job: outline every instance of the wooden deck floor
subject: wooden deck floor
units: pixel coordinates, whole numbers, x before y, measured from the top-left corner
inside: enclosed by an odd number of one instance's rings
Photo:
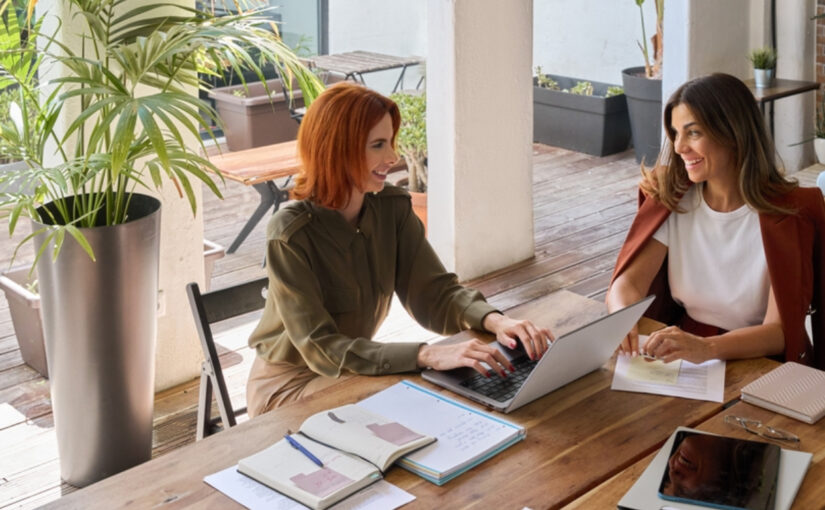
[[[631,152],[600,158],[536,144],[534,152],[534,218],[536,253],[535,258],[468,283],[482,291],[496,307],[507,309],[562,288],[599,299],[603,297],[617,252],[635,211],[635,186],[638,179],[638,168]],[[56,442],[49,398],[48,382],[22,362],[4,297],[0,299],[0,508],[33,508],[74,490],[60,481]],[[156,395],[153,455],[157,456],[194,441],[197,379]],[[224,202],[208,197],[205,202],[205,237],[225,246],[229,244],[257,203],[257,194],[251,189],[233,183],[227,186]],[[222,332],[218,342],[223,348],[222,362],[233,399],[239,404],[244,401],[244,386],[252,353],[246,347],[248,332],[254,323],[253,318],[232,324]],[[214,289],[263,275],[260,265],[264,243],[264,225],[263,221],[236,253],[217,261],[212,280]],[[395,305],[377,338],[383,341],[434,340],[435,335],[417,326],[400,307]],[[0,267],[7,268],[15,243],[4,239],[0,245]],[[812,186],[820,166],[797,174],[803,184]],[[31,253],[24,251],[18,258],[23,262],[31,259]]]

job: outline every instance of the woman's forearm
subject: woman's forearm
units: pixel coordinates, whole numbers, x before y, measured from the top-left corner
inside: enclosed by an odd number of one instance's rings
[[[784,334],[780,323],[769,323],[737,329],[721,335],[707,338],[714,359],[738,359],[777,355],[783,353],[785,347]]]

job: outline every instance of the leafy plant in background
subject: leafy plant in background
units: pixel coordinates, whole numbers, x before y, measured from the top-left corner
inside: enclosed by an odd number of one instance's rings
[[[13,118],[19,119],[21,125],[32,126],[36,112],[36,99],[33,95],[37,81],[37,69],[41,60],[36,51],[35,42],[29,34],[39,32],[40,25],[39,21],[34,27],[28,27],[24,19],[18,16],[18,12],[23,13],[25,5],[23,1],[18,0],[5,4],[5,11],[0,9],[0,62],[0,130],[12,129],[11,123]],[[13,148],[4,138],[0,136],[0,163],[20,160],[19,155],[15,155]]]
[[[537,80],[537,86],[548,89],[553,90],[559,90],[558,83],[552,78],[548,75],[544,74],[541,66],[535,66],[535,72]]]
[[[623,87],[619,86],[609,86],[606,93],[605,97],[611,97],[620,95],[624,94],[624,90]]]
[[[39,37],[45,47],[33,63],[62,70],[44,86],[43,96],[22,71],[32,59],[32,46],[4,51],[0,66],[0,76],[11,81],[29,101],[15,101],[10,105],[11,121],[2,123],[0,135],[10,155],[26,161],[27,169],[0,177],[0,215],[7,217],[11,235],[23,215],[50,225],[42,229],[55,241],[55,258],[67,233],[95,258],[78,227],[121,224],[129,221],[126,212],[133,193],[140,189],[161,188],[165,177],[172,182],[181,197],[186,196],[194,214],[197,200],[190,179],[200,180],[220,197],[211,173],[219,171],[198,152],[204,149],[199,130],[212,134],[209,120],[220,122],[211,107],[190,92],[194,87],[208,88],[198,77],[198,72],[214,76],[230,70],[241,76],[242,69],[250,69],[264,82],[262,67],[273,64],[285,81],[295,80],[309,103],[324,87],[271,28],[271,21],[263,15],[266,9],[245,6],[239,13],[219,17],[195,8],[114,0],[61,0],[68,10],[62,22],[84,34],[78,50],[63,44],[34,24],[28,34],[29,41]],[[78,112],[64,131],[56,126],[67,102]],[[9,192],[5,185],[14,180],[26,181],[34,192]],[[41,218],[37,208],[51,202],[55,212],[48,218]],[[38,0],[28,0],[26,9],[30,17]],[[8,27],[0,39],[14,37]]]
[[[401,116],[401,124],[396,140],[398,150],[404,158],[409,172],[409,190],[415,192],[426,192],[427,186],[427,167],[426,162],[427,154],[426,115],[426,94],[395,93],[391,95],[391,99],[397,103]]]
[[[580,81],[568,91],[569,93],[578,95],[593,96],[593,86],[591,82],[587,81]],[[567,92],[567,90],[564,91]]]
[[[776,67],[777,59],[777,53],[775,49],[769,46],[765,46],[765,47],[753,49],[748,56],[748,60],[752,63],[755,69],[773,69]]]
[[[547,89],[559,91],[572,94],[590,96],[594,95],[594,88],[591,82],[587,81],[578,81],[575,86],[568,89],[561,89],[558,82],[548,75],[543,73],[541,66],[535,66],[536,86]],[[610,97],[623,94],[624,92],[623,88],[619,86],[608,86],[607,91],[604,97]]]
[[[656,33],[651,38],[651,42],[653,49],[653,62],[651,62],[646,33],[644,18],[644,13],[642,7],[646,0],[634,0],[636,4],[639,8],[640,14],[642,34],[642,42],[638,43],[643,55],[645,64],[645,73],[647,78],[661,78],[661,71],[663,55],[663,14],[664,0],[654,0],[657,20],[656,25]]]
[[[825,139],[825,102],[820,102],[819,106],[816,113],[815,132],[815,137]]]

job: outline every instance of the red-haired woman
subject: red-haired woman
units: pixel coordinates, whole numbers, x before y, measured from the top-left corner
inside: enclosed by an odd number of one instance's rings
[[[519,339],[531,358],[541,357],[552,337],[548,330],[502,315],[486,302],[480,292],[460,286],[455,275],[447,272],[426,240],[422,223],[413,213],[409,194],[385,183],[388,170],[399,160],[393,146],[400,123],[399,108],[388,98],[350,81],[331,86],[309,107],[299,130],[298,146],[303,168],[292,194],[298,199],[277,212],[268,223],[267,265],[270,283],[264,313],[248,344],[258,352],[247,385],[248,410],[252,417],[326,388],[348,374],[378,375],[413,371],[426,367],[445,369],[466,366],[487,374],[482,361],[503,377],[512,367],[498,350],[477,339],[445,347],[418,343],[381,343],[370,340],[386,317],[394,291],[407,310],[422,326],[441,334],[452,334],[468,328],[490,331],[505,346],[514,347]]]

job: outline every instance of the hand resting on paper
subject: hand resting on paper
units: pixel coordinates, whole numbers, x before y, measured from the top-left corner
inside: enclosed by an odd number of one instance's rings
[[[647,341],[642,347],[640,352],[661,360],[667,363],[679,359],[683,359],[693,363],[698,364],[716,357],[712,351],[712,345],[707,339],[686,332],[676,326],[671,326],[652,332]]]

